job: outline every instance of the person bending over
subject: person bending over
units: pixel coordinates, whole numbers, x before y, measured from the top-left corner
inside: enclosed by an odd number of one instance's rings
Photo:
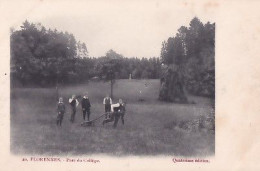
[[[112,104],[111,107],[111,112],[109,113],[110,117],[110,118],[104,120],[102,124],[103,124],[103,125],[107,123],[115,121],[114,122],[113,127],[116,128],[117,126],[118,121],[121,117],[122,124],[124,125],[124,121],[125,109],[125,105],[122,100],[123,99],[119,99],[119,102],[115,104]]]

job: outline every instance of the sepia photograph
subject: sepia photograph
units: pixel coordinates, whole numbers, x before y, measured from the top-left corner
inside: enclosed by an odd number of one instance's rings
[[[260,67],[259,56],[260,24],[259,1],[253,0],[203,0],[197,1],[181,0],[73,0],[0,0],[0,52],[1,56],[0,69],[0,137],[0,165],[6,171],[25,170],[61,170],[68,171],[77,170],[82,171],[91,170],[147,170],[151,171],[162,170],[197,170],[201,171],[216,170],[252,171],[259,170],[260,131],[259,116],[260,106],[258,102],[260,98]]]
[[[159,3],[132,3],[128,2],[119,4],[113,3],[98,7],[100,3],[94,4],[98,8],[85,7],[75,3],[77,11],[73,10],[62,13],[58,9],[54,14],[52,6],[39,7],[34,15],[26,16],[10,27],[10,151],[13,155],[64,156],[99,154],[116,157],[125,156],[152,156],[157,155],[195,157],[210,157],[215,155],[215,28],[216,24],[213,18],[197,15],[175,7],[167,7]]]

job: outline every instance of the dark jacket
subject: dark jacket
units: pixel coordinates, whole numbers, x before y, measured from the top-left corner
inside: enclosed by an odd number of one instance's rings
[[[60,113],[65,113],[65,107],[64,103],[58,103],[57,105],[57,109],[58,113],[62,112]]]
[[[89,109],[91,106],[89,99],[90,98],[83,98],[81,102],[82,106],[82,108]]]
[[[73,99],[70,104],[73,108],[76,108],[76,101],[77,100]]]

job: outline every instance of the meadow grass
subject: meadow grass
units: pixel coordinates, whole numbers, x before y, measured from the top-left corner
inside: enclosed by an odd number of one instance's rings
[[[68,103],[68,99],[72,94],[81,95],[87,91],[91,102],[91,119],[92,119],[104,113],[104,107],[102,103],[104,96],[109,93],[110,87],[109,83],[99,82],[92,82],[77,85],[60,87],[59,93],[64,99],[66,106],[66,111],[63,122],[62,127],[56,127],[56,92],[55,88],[13,88],[11,92],[11,152],[15,154],[56,155],[77,155],[104,154],[116,156],[129,155],[166,155],[189,156],[205,156],[214,155],[215,145],[215,133],[205,130],[187,131],[170,124],[194,120],[209,113],[212,108],[214,101],[207,98],[188,96],[189,100],[197,104],[181,104],[167,103],[158,101],[159,85],[159,80],[117,80],[114,89],[114,102],[121,98],[127,102],[125,121],[125,126],[119,121],[117,128],[113,130],[112,123],[102,126],[102,119],[96,123],[94,127],[81,127],[80,124],[83,120],[80,106],[77,107],[76,120],[72,125],[69,121],[71,111]],[[144,100],[143,102],[137,101],[141,95]]]

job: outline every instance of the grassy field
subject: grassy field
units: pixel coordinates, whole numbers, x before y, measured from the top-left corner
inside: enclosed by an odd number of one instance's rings
[[[125,118],[125,125],[122,125],[120,120],[117,128],[113,130],[112,123],[102,126],[101,121],[97,122],[94,127],[81,127],[80,124],[83,120],[80,105],[77,109],[76,120],[72,125],[69,121],[71,111],[68,104],[68,99],[72,94],[81,95],[85,92],[88,91],[92,106],[91,111],[91,120],[104,112],[104,107],[101,102],[106,93],[109,93],[110,87],[109,83],[99,82],[92,82],[85,84],[63,87],[60,88],[60,93],[65,100],[67,111],[64,117],[62,128],[56,126],[56,92],[55,88],[13,88],[11,92],[11,152],[14,154],[61,155],[77,155],[104,154],[120,156],[123,155],[170,155],[193,156],[207,156],[214,155],[215,147],[215,135],[214,130],[202,129],[183,129],[182,125],[207,115],[212,111],[212,105],[214,101],[206,98],[189,96],[189,100],[197,104],[174,104],[157,101],[159,89],[159,80],[118,80],[114,87],[114,101],[118,101],[119,97],[127,102],[127,112]],[[142,93],[143,102],[138,101],[140,89]],[[147,83],[147,88],[144,84]]]

